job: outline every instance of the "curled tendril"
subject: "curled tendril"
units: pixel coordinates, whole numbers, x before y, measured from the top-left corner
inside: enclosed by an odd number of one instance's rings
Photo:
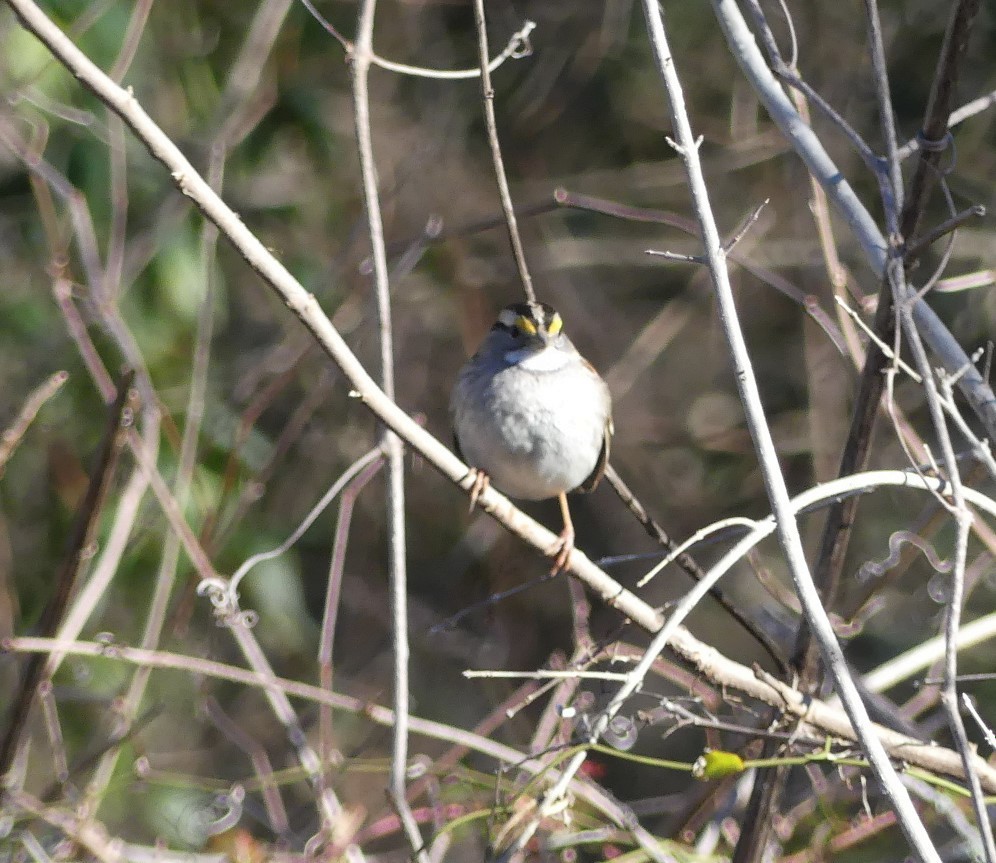
[[[231,597],[227,583],[222,578],[205,578],[197,585],[196,592],[198,596],[207,596],[214,607],[218,609],[231,606]]]
[[[891,534],[889,538],[889,556],[881,561],[869,561],[862,565],[857,574],[858,581],[867,581],[874,577],[879,577],[899,563],[902,544],[907,543],[917,548],[924,556],[932,568],[939,573],[950,573],[953,567],[952,561],[941,560],[933,546],[921,536],[912,532],[901,530]]]
[[[251,629],[258,623],[259,618],[258,613],[252,610],[243,610],[238,607],[238,593],[234,590],[234,585],[221,578],[215,577],[202,580],[198,585],[196,591],[199,596],[206,596],[212,604],[217,625],[230,627],[238,625]]]
[[[331,840],[326,830],[321,830],[310,837],[305,844],[304,849],[304,853],[305,859],[317,859],[320,853]]]
[[[627,751],[633,748],[637,741],[639,732],[636,724],[631,717],[620,714],[612,718],[603,733],[603,737],[608,744],[614,748],[623,751]]]
[[[203,821],[203,828],[207,834],[211,836],[220,834],[235,827],[241,820],[245,795],[245,788],[239,784],[235,784],[228,792],[216,795],[209,806],[200,814]]]
[[[946,134],[939,139],[929,139],[922,129],[917,131],[915,138],[920,149],[930,152],[941,152],[953,143],[953,136],[949,129]]]
[[[532,55],[533,51],[529,35],[536,26],[535,22],[527,20],[524,24],[523,28],[513,36],[513,43],[510,47],[509,56],[513,59],[521,59]]]
[[[227,607],[215,609],[216,626],[229,628],[242,627],[247,629],[251,629],[255,627],[259,620],[259,616],[257,612],[251,609],[242,610]]]
[[[407,767],[406,772],[406,778],[409,780],[415,780],[427,775],[432,765],[425,756],[416,756]]]

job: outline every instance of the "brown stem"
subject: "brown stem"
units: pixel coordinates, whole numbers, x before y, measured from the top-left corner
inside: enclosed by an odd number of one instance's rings
[[[94,469],[84,497],[77,510],[70,533],[65,558],[56,578],[55,591],[46,606],[36,629],[43,638],[54,634],[64,612],[102,510],[103,503],[124,441],[124,434],[135,413],[130,391],[135,374],[130,371],[123,376],[118,386],[116,399],[111,408],[105,432],[96,456]],[[46,657],[36,653],[28,662],[10,713],[6,731],[0,746],[0,777],[4,776],[10,769],[42,675]]]

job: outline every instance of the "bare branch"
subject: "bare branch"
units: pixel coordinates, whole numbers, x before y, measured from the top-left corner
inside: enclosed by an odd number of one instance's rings
[[[22,440],[28,429],[43,406],[56,395],[68,379],[68,372],[58,371],[29,394],[12,424],[0,436],[0,476],[2,476],[6,465]]]
[[[406,801],[408,749],[409,675],[408,665],[410,653],[408,627],[404,464],[401,440],[388,428],[384,428],[380,443],[386,454],[387,487],[385,500],[388,536],[388,549],[394,653],[394,701],[396,718],[393,731],[391,773],[389,792],[419,863],[429,862],[416,821]],[[368,231],[371,243],[378,319],[382,386],[385,396],[392,401],[395,397],[393,331],[390,300],[390,289],[371,129],[368,84],[376,0],[363,0],[360,6],[352,65],[354,115]]]
[[[477,30],[480,65],[482,94],[487,132],[500,198],[508,229],[510,242],[527,302],[536,303],[536,296],[518,229],[514,208],[510,193],[498,136],[494,107],[494,92],[491,82],[488,61],[489,52],[484,0],[474,0],[475,23]]]
[[[93,471],[85,494],[76,512],[64,561],[55,580],[55,588],[44,609],[37,628],[44,636],[54,633],[63,616],[97,524],[118,460],[124,436],[134,417],[134,403],[131,388],[133,376],[130,372],[119,382],[117,399],[110,410],[103,438],[96,454]],[[12,698],[7,727],[0,743],[0,777],[4,776],[10,769],[43,672],[44,660],[40,655],[32,658],[24,672],[16,695]]]

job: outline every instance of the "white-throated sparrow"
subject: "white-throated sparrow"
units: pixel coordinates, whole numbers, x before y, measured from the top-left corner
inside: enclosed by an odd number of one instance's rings
[[[563,333],[561,316],[547,304],[518,303],[505,307],[479,349],[464,365],[453,388],[450,405],[456,448],[463,459],[478,471],[471,505],[490,479],[508,496],[530,500],[558,497],[564,521],[553,572],[564,567],[574,544],[574,531],[566,496],[571,490],[591,491],[601,479],[608,459],[612,431],[611,402],[608,386]]]

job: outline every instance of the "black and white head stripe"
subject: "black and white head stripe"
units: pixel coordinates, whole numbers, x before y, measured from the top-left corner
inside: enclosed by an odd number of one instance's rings
[[[505,307],[499,315],[494,327],[514,334],[535,335],[542,331],[555,336],[562,328],[562,321],[558,312],[549,305],[544,303],[517,303]]]

